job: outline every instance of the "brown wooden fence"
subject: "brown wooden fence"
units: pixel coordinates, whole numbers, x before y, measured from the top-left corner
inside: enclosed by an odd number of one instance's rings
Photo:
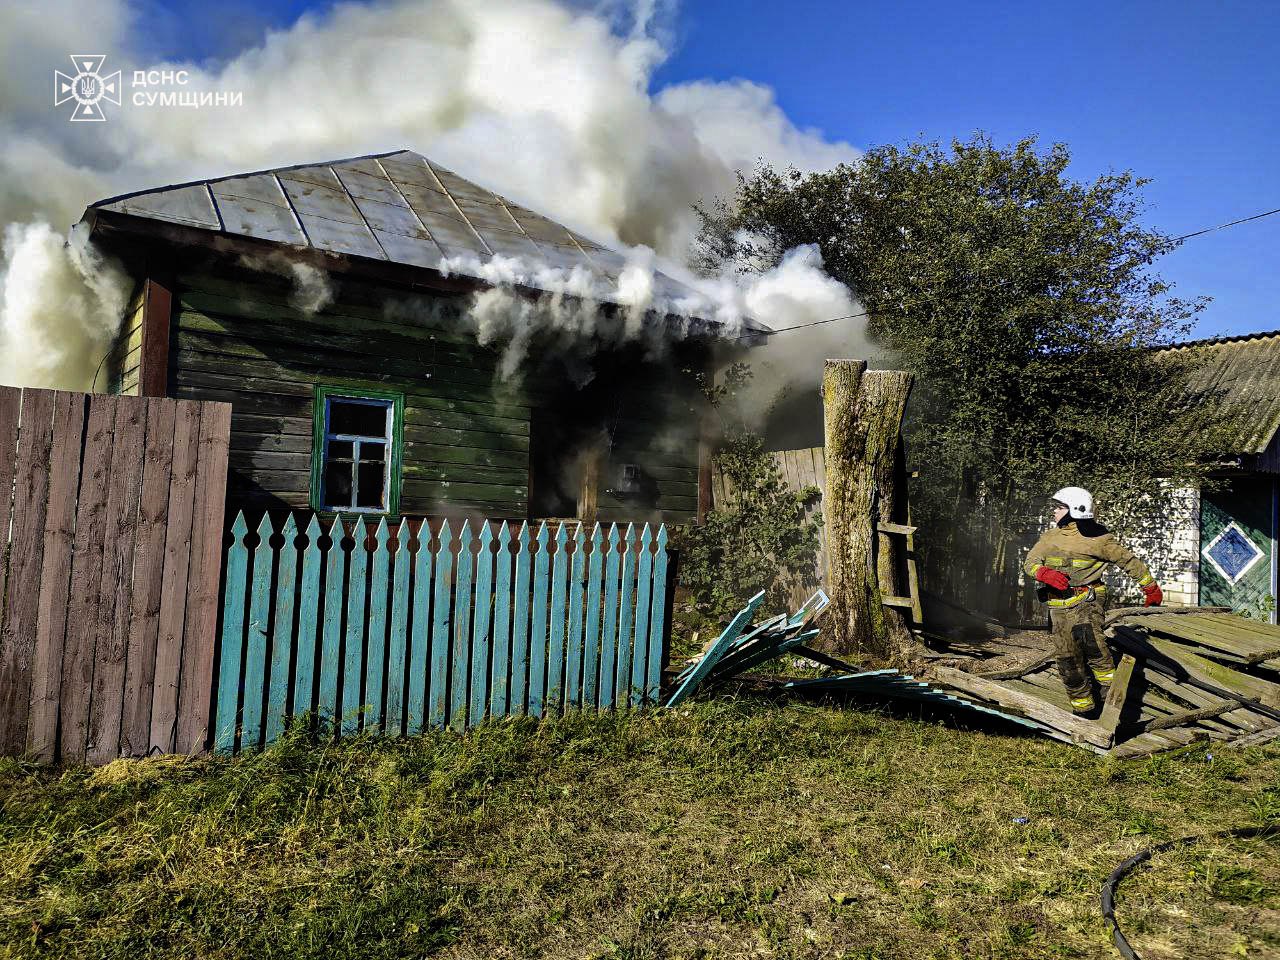
[[[39,760],[102,763],[120,756],[198,752],[206,746],[213,670],[231,408],[228,404],[0,388],[0,574],[0,754],[30,756]]]

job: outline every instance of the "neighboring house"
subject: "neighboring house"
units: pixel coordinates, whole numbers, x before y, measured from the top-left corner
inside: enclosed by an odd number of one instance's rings
[[[1172,533],[1135,546],[1146,549],[1169,602],[1227,606],[1240,610],[1275,621],[1274,599],[1277,595],[1277,520],[1280,492],[1280,330],[1191,342],[1167,349],[1171,354],[1192,351],[1205,358],[1190,387],[1205,402],[1224,406],[1235,418],[1227,464],[1215,476],[1215,488],[1179,491],[1178,505],[1170,518]]]
[[[697,374],[708,369],[715,325],[680,320],[687,332],[663,354],[635,340],[601,349],[573,379],[554,358],[563,340],[534,338],[528,346],[532,360],[517,377],[502,374],[499,348],[488,349],[460,319],[472,296],[490,285],[442,266],[442,260],[484,262],[499,255],[562,271],[581,268],[616,286],[623,257],[414,153],[402,151],[164,187],[97,202],[84,213],[95,243],[124,262],[138,283],[117,346],[106,363],[109,392],[228,401],[232,404],[230,506],[404,515],[480,515],[493,518],[578,517],[589,520],[689,520],[710,500],[710,479]],[[333,300],[311,310],[298,280],[332,286]],[[687,290],[659,273],[654,282],[674,300]],[[547,291],[523,286],[517,296],[543,298]],[[670,320],[650,313],[644,323]]]

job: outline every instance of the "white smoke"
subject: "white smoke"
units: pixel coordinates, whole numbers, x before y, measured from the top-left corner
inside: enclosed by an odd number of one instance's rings
[[[552,0],[413,0],[337,5],[324,14],[308,14],[217,66],[150,62],[134,48],[143,0],[98,0],[89,11],[77,0],[19,0],[0,7],[0,220],[8,225],[6,250],[43,249],[44,274],[9,252],[2,268],[5,300],[0,342],[9,378],[30,369],[65,385],[76,381],[99,342],[62,342],[86,326],[79,318],[46,326],[68,296],[41,279],[82,275],[69,254],[56,270],[48,238],[79,218],[85,205],[106,196],[176,182],[404,148],[418,150],[467,177],[614,247],[653,250],[651,265],[639,253],[618,287],[635,328],[653,294],[652,268],[677,273],[698,223],[692,204],[732,193],[735,173],[761,159],[810,171],[857,158],[854,148],[792,124],[766,87],[745,81],[700,81],[649,92],[654,72],[670,53],[666,8],[646,2],[587,11]],[[49,102],[50,74],[81,48],[107,55],[106,70],[123,69],[125,101],[103,124],[72,124]],[[242,108],[137,107],[130,102],[134,70],[188,70],[187,92],[243,92]],[[96,318],[111,309],[121,294],[104,281],[84,289],[104,291],[89,313]]]
[[[28,225],[8,224],[4,232],[3,250],[6,267],[0,285],[0,325],[5,341],[0,351],[0,383],[84,390],[91,386],[120,324],[132,284],[119,266],[104,258],[86,242],[83,229],[73,231],[69,242],[42,223]]]
[[[752,320],[781,331],[767,338],[749,355],[754,377],[739,398],[742,414],[753,426],[763,426],[781,399],[818,388],[823,358],[841,356],[871,357],[874,349],[862,338],[862,309],[848,288],[825,273],[819,247],[806,244],[783,253],[776,264],[745,275],[728,266],[720,279],[696,281],[696,288],[676,296],[662,293],[651,250],[635,247],[615,283],[580,268],[565,271],[502,256],[483,261],[471,255],[442,259],[440,268],[444,274],[460,273],[486,280],[494,286],[474,295],[461,319],[473,325],[480,343],[501,350],[499,372],[505,379],[521,371],[530,346],[554,336],[561,340],[554,352],[581,386],[593,376],[589,358],[598,350],[626,343],[642,343],[649,359],[656,359],[695,330],[685,317],[707,318],[719,323],[721,340],[760,339]],[[411,316],[423,306],[405,304],[395,309],[396,314]],[[519,290],[522,286],[547,292],[534,298]]]
[[[239,265],[255,271],[275,274],[291,281],[290,304],[305,313],[314,314],[322,310],[335,300],[335,292],[327,272],[313,265],[290,257],[281,251],[264,256],[252,256],[242,255],[238,260]]]

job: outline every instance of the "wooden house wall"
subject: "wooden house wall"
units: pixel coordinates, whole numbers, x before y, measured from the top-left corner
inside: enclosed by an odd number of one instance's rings
[[[238,506],[307,508],[311,481],[314,389],[316,385],[404,392],[403,474],[399,512],[410,516],[467,512],[520,519],[529,513],[531,423],[537,403],[549,404],[549,415],[559,416],[564,390],[504,381],[495,371],[499,355],[478,345],[473,335],[424,318],[386,317],[383,304],[400,294],[369,283],[343,278],[338,301],[313,314],[293,306],[291,283],[260,273],[202,266],[178,269],[174,291],[169,362],[171,396],[233,403],[228,497]],[[694,516],[697,505],[697,390],[673,363],[629,363],[626,376],[607,377],[610,402],[570,397],[570,406],[607,407],[610,446],[601,470],[597,517],[602,520],[661,519],[678,522]],[[638,463],[650,480],[640,495],[610,493],[616,464]]]
[[[138,282],[127,304],[120,332],[110,355],[105,365],[107,374],[107,393],[136,396],[140,393],[140,372],[142,348],[144,293],[145,283]]]
[[[292,307],[290,287],[260,277],[220,276],[197,270],[177,275],[170,363],[172,392],[179,397],[227,400],[233,404],[230,496],[239,503],[307,507],[310,495],[314,385],[397,391],[405,393],[402,514],[440,513],[442,505],[506,516],[524,515],[528,492],[529,407],[526,397],[494,378],[495,355],[478,347],[472,337],[416,322],[387,320],[374,299],[347,282],[342,300],[315,314]]]
[[[699,395],[693,384],[681,377],[672,365],[654,365],[640,382],[630,384],[619,397],[617,423],[611,424],[610,449],[603,462],[598,500],[598,519],[611,522],[651,517],[676,523],[695,517],[697,510],[698,485]],[[634,463],[644,471],[644,483],[653,487],[632,495],[610,492],[622,464]]]

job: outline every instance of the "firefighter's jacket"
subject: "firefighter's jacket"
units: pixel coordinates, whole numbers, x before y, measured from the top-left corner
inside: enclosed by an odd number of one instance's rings
[[[1117,540],[1105,527],[1093,521],[1069,522],[1063,527],[1054,527],[1043,534],[1030,551],[1023,568],[1028,576],[1034,576],[1037,568],[1043,565],[1066,574],[1072,588],[1092,586],[1101,582],[1106,564],[1113,562],[1144,587],[1155,581],[1147,565]]]

